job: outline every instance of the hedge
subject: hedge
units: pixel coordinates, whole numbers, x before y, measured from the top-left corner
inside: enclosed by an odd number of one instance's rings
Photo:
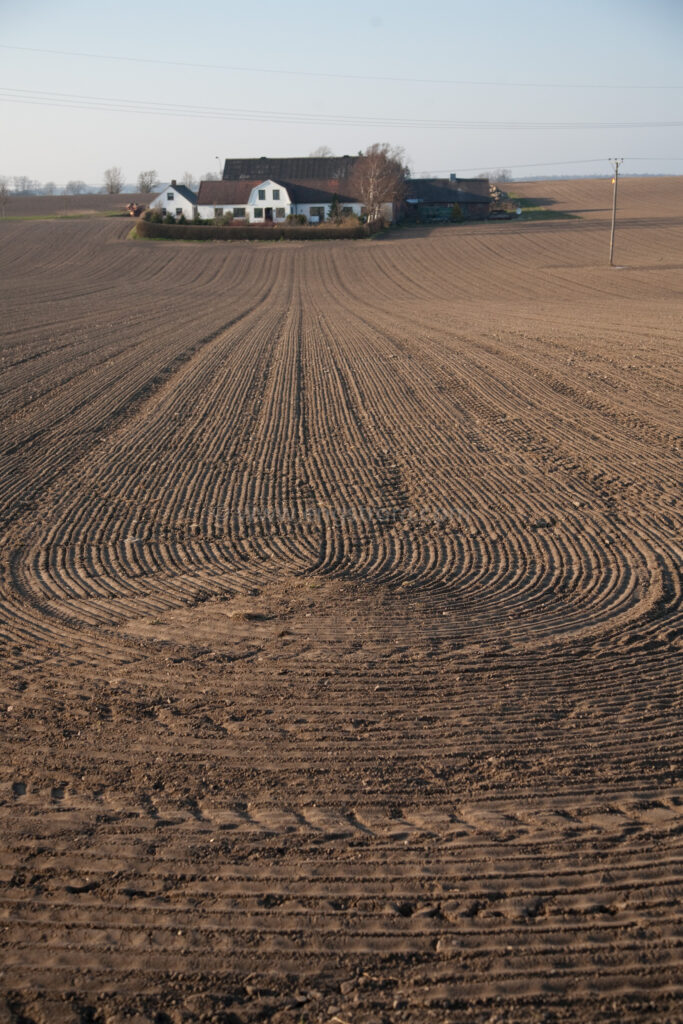
[[[155,223],[141,219],[136,223],[136,233],[138,237],[154,239],[211,240],[262,240],[277,241],[283,239],[306,240],[353,239],[367,238],[381,227],[379,223],[375,228],[367,224],[310,226],[294,226],[276,225],[272,227],[258,226],[228,226]]]

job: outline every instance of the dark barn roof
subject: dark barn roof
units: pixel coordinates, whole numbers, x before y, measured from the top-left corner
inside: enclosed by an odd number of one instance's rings
[[[340,157],[248,158],[226,159],[224,165],[223,180],[252,180],[258,178],[260,182],[269,179],[282,182],[289,180],[344,179],[348,178],[358,157],[341,156]]]
[[[459,178],[453,175],[450,179],[451,186],[460,190],[469,192],[479,196],[486,200],[490,197],[489,178]]]
[[[406,200],[412,200],[423,203],[450,204],[454,203],[465,204],[475,203],[480,204],[489,202],[488,194],[482,195],[456,188],[456,183],[452,183],[447,179],[409,179],[406,183]]]

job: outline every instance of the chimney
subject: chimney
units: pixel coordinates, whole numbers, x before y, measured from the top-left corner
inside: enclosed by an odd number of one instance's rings
[[[171,186],[177,186],[177,181],[176,179],[172,179],[171,182]]]

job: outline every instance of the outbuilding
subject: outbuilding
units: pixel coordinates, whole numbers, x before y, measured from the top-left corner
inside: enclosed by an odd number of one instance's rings
[[[170,214],[176,219],[183,214],[187,220],[191,220],[197,215],[197,194],[185,185],[178,185],[174,178],[169,185],[150,203],[150,209],[158,210],[164,215]]]
[[[458,214],[464,219],[483,219],[488,216],[490,204],[488,179],[470,179],[465,181],[453,177],[449,179],[421,178],[407,180],[404,208],[406,218],[423,221],[448,221]]]

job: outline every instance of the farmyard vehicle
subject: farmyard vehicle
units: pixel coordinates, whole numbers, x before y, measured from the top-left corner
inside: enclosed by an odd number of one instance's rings
[[[489,214],[487,220],[508,220],[512,219],[512,214],[508,210],[502,209],[493,209]]]

